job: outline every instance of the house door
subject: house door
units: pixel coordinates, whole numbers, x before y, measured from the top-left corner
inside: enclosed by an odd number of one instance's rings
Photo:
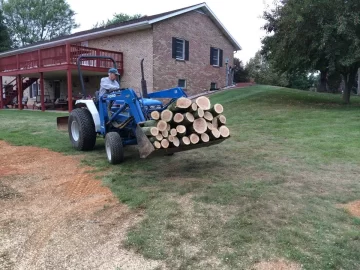
[[[60,81],[54,81],[54,85],[55,99],[60,98]]]

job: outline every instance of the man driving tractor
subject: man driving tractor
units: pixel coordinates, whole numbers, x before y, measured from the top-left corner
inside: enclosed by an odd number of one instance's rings
[[[99,94],[100,97],[104,95],[106,93],[108,93],[112,91],[117,90],[121,87],[116,79],[116,76],[120,75],[117,69],[115,68],[110,68],[108,72],[108,77],[105,77],[101,79]]]

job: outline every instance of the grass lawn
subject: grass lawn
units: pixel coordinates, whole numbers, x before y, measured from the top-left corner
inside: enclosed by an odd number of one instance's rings
[[[360,269],[360,219],[353,217],[338,205],[360,199],[360,98],[352,97],[352,105],[342,105],[340,96],[336,95],[313,93],[266,86],[255,86],[248,88],[219,93],[211,96],[212,102],[218,102],[224,105],[232,138],[217,146],[175,154],[171,157],[162,157],[140,160],[135,148],[127,148],[126,162],[118,166],[107,165],[103,139],[99,139],[95,150],[85,154],[84,164],[93,166],[98,170],[109,169],[104,181],[122,202],[133,208],[143,208],[146,214],[143,221],[129,231],[125,245],[149,258],[163,260],[170,269],[249,269],[258,262],[281,258],[301,264],[304,269]],[[2,110],[0,114],[0,139],[16,145],[31,145],[43,147],[68,154],[77,154],[70,146],[67,133],[56,130],[56,118],[60,114],[35,112]]]

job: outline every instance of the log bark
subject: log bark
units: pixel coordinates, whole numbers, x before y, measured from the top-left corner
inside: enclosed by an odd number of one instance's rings
[[[170,134],[173,136],[177,136],[177,132],[176,128],[174,128],[170,130]]]
[[[156,127],[158,123],[158,121],[156,120],[149,120],[143,123],[144,128],[145,127]]]
[[[200,137],[196,134],[194,133],[189,136],[189,137],[191,144],[195,144],[199,143],[200,139]]]
[[[210,100],[206,97],[204,96],[200,96],[202,97],[198,97],[195,101],[199,108],[201,108],[203,110],[209,110],[211,108],[211,104]]]
[[[186,127],[182,125],[178,125],[176,128],[177,134],[177,136],[181,137],[185,135],[186,133]]]
[[[179,124],[183,122],[184,118],[184,116],[180,113],[176,113],[173,118],[173,122],[176,124]]]
[[[180,141],[180,145],[190,145],[191,143],[189,137],[185,136],[181,138]]]
[[[141,128],[145,135],[150,136],[156,136],[160,133],[159,132],[158,128],[154,127],[143,127]]]
[[[192,113],[188,112],[184,114],[183,115],[183,122],[182,120],[181,124],[185,125],[185,126],[190,124],[194,122],[195,119]]]
[[[187,109],[191,106],[192,102],[191,100],[187,98],[181,97],[174,102],[168,106],[168,110],[173,111],[171,112],[176,112],[183,111]]]
[[[230,136],[230,132],[228,128],[227,127],[223,125],[223,127],[222,125],[219,129],[219,131],[221,135],[221,137],[226,138]]]
[[[199,107],[197,111],[193,113],[195,119],[204,117],[204,111],[200,108]]]
[[[207,131],[208,127],[206,120],[203,118],[199,118],[194,121],[194,123],[190,126],[189,130],[192,132],[196,132],[194,133],[200,134],[205,133]]]
[[[213,124],[211,122],[207,122],[207,130],[210,131],[214,128]]]
[[[171,125],[169,124],[168,123],[166,131],[167,130],[169,133],[171,129]]]
[[[212,116],[216,116],[223,113],[224,110],[222,105],[220,104],[215,104],[215,105],[211,107],[209,111],[214,115]]]
[[[162,120],[160,120],[159,122],[158,120],[157,127],[159,131],[165,131],[167,128],[167,122],[166,122]]]
[[[174,137],[174,138],[173,142],[172,142],[175,147],[179,147],[180,145],[180,141],[178,137]]]
[[[163,139],[161,142],[161,147],[165,149],[169,148],[169,141],[167,139]]]
[[[214,118],[212,114],[213,113],[211,113],[207,111],[207,112],[204,113],[204,119],[208,121],[212,121]]]
[[[155,141],[153,144],[155,148],[156,149],[160,149],[161,147],[161,143],[159,141]]]
[[[161,112],[161,120],[166,121],[164,122],[168,122],[172,121],[173,116],[173,112],[169,110],[165,110]]]
[[[219,139],[221,135],[221,134],[218,129],[215,128],[211,130],[208,134],[210,138],[210,139],[214,140],[215,139]]]
[[[151,118],[155,120],[159,120],[160,118],[160,113],[158,111],[155,111],[151,112]]]
[[[201,138],[200,136],[202,142],[206,143],[210,141],[210,138],[208,134],[206,133],[201,134]]]

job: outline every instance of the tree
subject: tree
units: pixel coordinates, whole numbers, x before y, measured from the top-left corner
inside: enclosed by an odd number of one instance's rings
[[[350,102],[350,92],[355,83],[356,72],[360,66],[360,1],[356,0],[283,0],[272,10],[264,13],[264,17],[267,22],[264,27],[267,32],[273,34],[263,39],[263,47],[262,51],[267,59],[271,59],[276,69],[290,74],[299,72],[304,73],[315,71],[320,71],[320,90],[328,90],[327,80],[329,76],[337,72],[342,75],[345,85],[343,93],[343,100],[346,104]]]
[[[1,0],[6,24],[8,25],[9,31],[14,43],[15,47],[19,47],[31,44],[40,41],[49,40],[61,36],[70,34],[72,30],[78,27],[74,19],[75,12],[70,7],[66,0]]]
[[[129,14],[121,13],[115,13],[112,19],[108,19],[107,22],[103,21],[95,24],[94,27],[94,28],[105,27],[110,25],[135,19],[141,18],[142,16],[141,14],[127,15]]]
[[[4,23],[4,20],[1,8],[0,11],[0,52],[2,52],[10,49],[11,47],[11,41],[8,29]]]
[[[246,82],[250,81],[249,80],[248,73],[244,66],[243,62],[239,59],[238,58],[234,58],[233,68],[234,70],[234,79],[235,83]]]

